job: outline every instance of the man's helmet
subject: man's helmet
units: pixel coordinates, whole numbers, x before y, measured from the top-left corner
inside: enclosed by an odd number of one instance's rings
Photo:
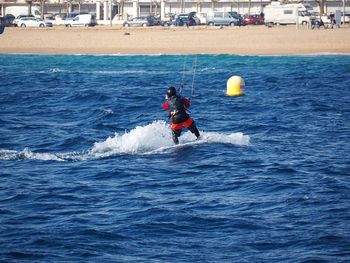
[[[176,91],[175,87],[171,86],[170,86],[167,91],[167,97],[169,98],[176,95]]]

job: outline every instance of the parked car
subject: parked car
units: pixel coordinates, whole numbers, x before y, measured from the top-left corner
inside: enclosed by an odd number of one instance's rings
[[[195,21],[196,25],[200,25],[201,23],[201,21],[199,17],[198,19],[196,12],[194,12],[193,17],[193,18]]]
[[[24,18],[20,18],[17,24],[20,27],[52,27],[53,25],[51,22],[45,21],[41,19],[33,17],[22,17]]]
[[[15,20],[15,16],[11,15],[12,14],[8,14],[3,17],[3,18],[5,25],[5,27],[8,27],[15,26],[13,22]]]
[[[179,26],[190,26],[197,25],[199,20],[196,16],[196,12],[191,12],[187,14],[180,14],[174,17],[176,18],[172,21],[172,25]]]
[[[123,24],[124,27],[139,26],[146,27],[155,25],[154,24],[154,19],[150,16],[138,16],[140,17],[136,17],[131,20],[127,21],[126,20]]]
[[[60,13],[54,13],[53,15],[55,20],[64,20],[66,18],[66,14]]]
[[[164,16],[164,20],[169,21],[171,21],[175,18],[176,14],[172,13],[166,13]]]
[[[168,26],[171,26],[172,25],[172,21],[170,20],[161,20],[160,23],[161,26],[166,26],[164,27]]]
[[[260,15],[244,15],[243,17],[243,21],[244,20],[246,24],[251,25],[260,25],[264,24],[264,18]]]
[[[65,20],[66,16],[66,14],[60,13],[54,13],[53,16],[53,20],[49,20],[55,25],[64,25]]]
[[[28,17],[29,18],[35,18],[35,16],[33,15],[20,15],[16,17],[13,22],[14,26],[18,26],[18,22],[20,19]]]
[[[47,13],[49,14],[44,14],[44,20],[47,20],[45,21],[50,20],[55,20],[55,18],[53,14]]]
[[[161,25],[161,21],[160,17],[152,15],[149,16],[151,20],[153,20],[152,24],[155,26],[160,25]]]
[[[228,25],[232,26],[239,25],[239,19],[235,17],[231,16],[231,14],[227,12],[209,12],[207,16],[207,24],[211,26],[218,25]]]
[[[171,13],[166,13],[168,14],[165,14],[164,20],[161,20],[160,23],[161,26],[168,26],[172,25],[172,22],[175,18],[175,14]]]
[[[0,17],[0,34],[2,34],[4,32],[5,28],[5,19],[2,17]]]
[[[264,16],[262,15],[253,15],[254,23],[256,25],[264,25],[265,21]]]
[[[95,15],[91,14],[79,14],[78,16],[77,14],[74,18],[70,19],[65,19],[64,22],[65,26],[68,27],[86,27],[93,26],[97,25],[97,23]]]
[[[345,23],[349,23],[350,21],[350,12],[347,12],[343,13],[342,11],[341,16],[341,23],[343,23],[343,20],[345,16]]]
[[[199,24],[201,24],[206,25],[207,23],[207,13],[199,13],[197,16],[199,20]]]
[[[242,26],[246,25],[246,24],[241,15],[236,12],[232,11],[227,12],[233,17],[237,18],[239,20],[239,24],[237,25]]]

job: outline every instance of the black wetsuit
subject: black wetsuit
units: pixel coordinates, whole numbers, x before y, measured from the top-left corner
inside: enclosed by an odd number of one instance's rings
[[[184,98],[180,96],[174,96],[168,99],[169,110],[168,108],[169,113],[169,117],[171,118],[172,123],[178,124],[179,123],[185,122],[190,116],[187,114],[185,104],[186,103]]]
[[[177,144],[179,143],[178,138],[181,134],[182,126],[184,126],[192,132],[198,139],[200,135],[195,123],[186,111],[186,109],[190,107],[190,101],[182,96],[174,95],[167,100],[163,105],[164,109],[168,110],[169,114],[169,118],[171,121],[172,135],[174,143]]]

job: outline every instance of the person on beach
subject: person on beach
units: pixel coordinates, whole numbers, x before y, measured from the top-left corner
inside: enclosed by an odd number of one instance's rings
[[[326,27],[321,17],[318,24],[318,29],[322,27],[325,29],[326,29]]]
[[[334,14],[330,14],[329,16],[330,24],[330,28],[332,29],[336,26],[336,22]]]
[[[175,87],[170,86],[167,91],[166,97],[167,101],[163,103],[162,107],[169,112],[169,118],[171,126],[172,134],[172,138],[175,144],[179,144],[178,136],[179,138],[183,127],[184,126],[194,134],[198,139],[200,136],[200,134],[193,119],[190,117],[186,111],[190,106],[190,100],[181,96],[177,94]]]

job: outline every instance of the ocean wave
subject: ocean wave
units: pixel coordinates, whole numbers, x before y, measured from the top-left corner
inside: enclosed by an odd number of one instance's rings
[[[304,53],[286,54],[269,54],[251,55],[238,55],[236,56],[241,56],[246,57],[244,56],[257,57],[311,57],[330,56],[350,56],[350,53],[331,52],[320,52],[316,53]]]
[[[64,159],[62,159],[55,154],[47,153],[37,153],[33,152],[27,147],[22,151],[16,151],[4,149],[0,149],[0,160],[40,160],[47,161],[51,160],[58,161],[64,161]]]
[[[94,70],[90,71],[84,70],[78,70],[76,69],[72,70],[68,70],[57,68],[49,68],[51,69],[39,70],[29,70],[25,69],[22,73],[29,74],[61,74],[59,73],[69,74],[92,75],[90,74],[97,75],[121,75],[123,76],[128,74],[131,75],[161,75],[170,74],[174,71],[170,69],[168,70],[130,70],[126,69],[114,70]],[[185,73],[189,75],[191,73]]]

